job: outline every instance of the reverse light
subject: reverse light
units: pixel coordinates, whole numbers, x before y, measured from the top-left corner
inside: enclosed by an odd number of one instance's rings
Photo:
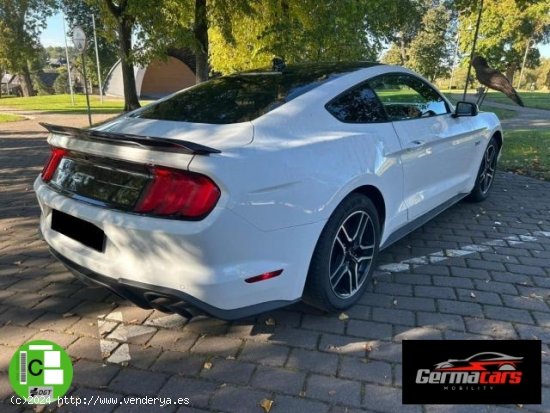
[[[273,272],[268,272],[255,276],[245,279],[245,282],[249,283],[253,283],[266,280],[269,279],[279,276],[283,271],[281,268],[280,270],[272,271]]]
[[[135,208],[135,212],[164,216],[174,215],[192,219],[199,219],[205,216],[213,210],[219,199],[221,193],[219,187],[209,178],[200,174],[161,167],[152,167],[153,180],[147,188]]]
[[[52,178],[62,158],[68,154],[68,152],[66,149],[54,147],[51,147],[51,152],[50,156],[41,173],[41,177],[44,182],[49,182]]]

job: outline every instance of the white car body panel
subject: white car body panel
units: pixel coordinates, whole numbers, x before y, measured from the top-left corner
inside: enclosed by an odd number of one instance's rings
[[[99,156],[143,164],[160,165],[201,173],[211,178],[221,188],[221,197],[213,211],[203,220],[190,222],[150,217],[108,209],[74,200],[55,191],[38,177],[34,186],[42,212],[40,227],[46,242],[58,253],[80,266],[116,280],[130,280],[180,291],[220,310],[235,310],[268,302],[291,302],[301,299],[312,254],[323,227],[342,200],[353,191],[366,186],[377,189],[383,197],[385,210],[381,244],[416,219],[457,196],[464,195],[472,190],[480,162],[489,139],[502,129],[494,113],[481,113],[474,117],[453,117],[449,114],[420,119],[370,124],[351,124],[340,122],[325,109],[325,104],[348,88],[376,75],[392,72],[413,73],[403,68],[380,65],[352,72],[325,83],[252,121],[226,125],[213,125],[141,119],[123,116],[101,126],[96,130],[187,140],[220,149],[222,153],[205,156],[157,151],[147,148],[75,140],[63,135],[51,134],[48,141],[51,145]],[[51,212],[53,208],[92,223],[104,231],[108,242],[104,252],[97,252],[51,229]],[[281,276],[253,284],[243,283],[246,278],[283,268]]]

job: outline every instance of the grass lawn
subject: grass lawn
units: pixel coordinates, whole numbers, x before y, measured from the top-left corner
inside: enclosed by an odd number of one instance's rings
[[[502,156],[499,163],[499,168],[501,169],[550,181],[550,129],[538,129],[536,130],[519,130],[505,131],[504,140],[504,148]]]
[[[51,95],[28,97],[9,97],[0,99],[0,110],[2,107],[19,110],[36,110],[48,112],[82,114],[87,113],[85,95],[75,95],[75,106],[72,105],[70,95],[66,94],[60,95]],[[101,114],[99,113],[115,114],[121,112],[124,104],[123,99],[105,98],[102,104],[98,96],[90,96],[90,104],[92,113]],[[143,101],[143,105],[150,101]]]
[[[6,122],[10,122],[19,121],[25,119],[24,117],[10,114],[4,114],[0,113],[0,123]]]
[[[518,93],[527,107],[543,109],[550,110],[550,92],[546,91],[546,92],[541,91],[535,92],[519,91]],[[502,93],[494,91],[490,91],[487,95],[486,99],[499,103],[508,104],[514,105],[514,103]]]

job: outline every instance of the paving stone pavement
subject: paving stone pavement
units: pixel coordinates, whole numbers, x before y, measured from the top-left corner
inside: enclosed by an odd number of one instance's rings
[[[15,347],[30,339],[49,339],[65,347],[73,359],[75,375],[70,395],[97,402],[96,406],[63,406],[44,409],[66,412],[262,412],[261,400],[273,400],[272,412],[434,412],[479,412],[550,411],[550,237],[545,236],[550,230],[550,183],[499,172],[492,196],[483,204],[460,203],[385,251],[371,285],[359,304],[345,312],[350,318],[323,315],[302,305],[231,323],[204,317],[191,320],[137,308],[103,290],[83,285],[51,257],[37,233],[39,210],[32,189],[32,181],[39,173],[48,152],[43,134],[0,135],[0,412],[32,411],[10,404],[11,391],[6,372]],[[543,405],[514,406],[401,406],[401,340],[409,339],[499,339],[541,339],[543,343]],[[191,406],[153,406],[99,405],[101,400],[127,395],[190,398]]]

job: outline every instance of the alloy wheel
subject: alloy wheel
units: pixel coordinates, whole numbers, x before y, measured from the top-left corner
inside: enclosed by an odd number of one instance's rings
[[[371,264],[372,266],[373,256],[375,251],[376,239],[375,231],[372,219],[366,211],[360,210],[352,213],[345,219],[339,228],[332,245],[329,271],[331,289],[338,298],[347,299],[355,295],[360,289],[366,280]]]
[[[497,155],[497,150],[494,144],[490,144],[485,151],[484,158],[482,162],[481,172],[479,178],[480,189],[483,194],[486,194],[489,190],[493,182],[496,167]]]

